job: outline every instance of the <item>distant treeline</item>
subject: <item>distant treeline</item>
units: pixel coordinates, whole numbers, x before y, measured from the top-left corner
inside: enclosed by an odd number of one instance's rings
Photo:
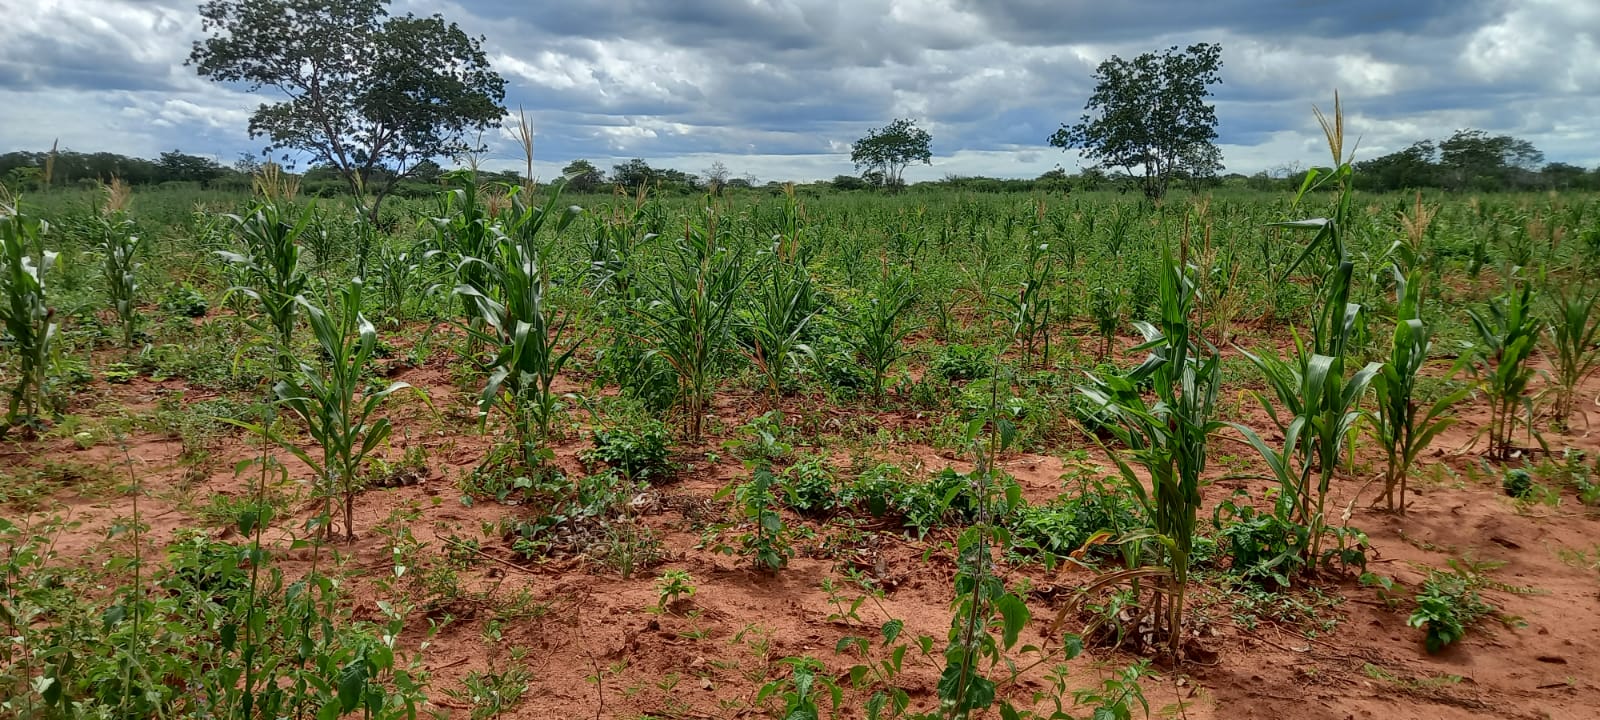
[[[231,165],[224,165],[209,157],[187,154],[177,150],[161,153],[157,159],[147,159],[106,152],[89,153],[62,150],[57,152],[18,151],[0,154],[0,182],[13,189],[32,191],[48,186],[57,188],[90,187],[117,178],[135,187],[187,184],[207,189],[247,191],[251,185],[251,175],[261,168],[263,161],[246,153]],[[349,185],[333,167],[315,166],[299,174],[301,193],[324,197],[349,193]],[[431,161],[423,161],[396,187],[395,194],[406,196],[422,196],[436,191],[442,168]],[[486,173],[496,179],[519,180],[517,173]],[[386,179],[380,176],[389,171],[380,169],[368,181]]]
[[[1401,151],[1356,163],[1357,186],[1363,189],[1378,191],[1431,188],[1461,191],[1600,190],[1600,167],[1591,170],[1561,162],[1545,163],[1544,154],[1528,141],[1505,135],[1494,136],[1482,130],[1459,130],[1443,141],[1421,140]]]
[[[1560,162],[1545,163],[1543,153],[1526,140],[1463,129],[1443,141],[1423,140],[1397,152],[1357,163],[1357,186],[1375,192],[1430,188],[1458,191],[1600,190],[1600,168],[1588,169]],[[16,151],[0,155],[0,182],[14,190],[32,191],[44,187],[91,187],[115,177],[136,187],[180,183],[218,190],[249,190],[251,174],[261,168],[261,160],[246,154],[229,166],[210,158],[177,151],[165,152],[153,160],[105,152],[86,153],[64,150],[57,152]],[[1135,190],[1126,178],[1091,167],[1071,175],[1059,167],[1032,179],[950,175],[900,188],[886,188],[879,177],[846,175],[801,185],[801,190],[866,192],[880,190],[952,189],[968,192],[1010,193]],[[644,186],[666,195],[689,195],[717,189],[777,190],[786,183],[775,181],[762,183],[752,176],[732,177],[719,163],[703,174],[651,167],[644,159],[633,159],[605,173],[586,160],[575,160],[562,169],[573,178],[570,189],[582,193],[607,193],[619,188],[631,192]],[[1281,191],[1299,186],[1307,171],[1297,166],[1285,166],[1271,172],[1179,178],[1179,184],[1198,190],[1223,187]],[[420,198],[436,192],[445,169],[431,161],[422,161],[396,185],[394,195]],[[324,198],[349,193],[349,185],[332,167],[314,166],[299,174],[301,193]],[[516,183],[522,180],[516,171],[480,172],[482,181]],[[367,182],[388,178],[373,176]]]

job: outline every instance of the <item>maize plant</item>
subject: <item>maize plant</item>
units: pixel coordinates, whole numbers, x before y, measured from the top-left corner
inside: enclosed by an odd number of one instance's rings
[[[49,368],[58,331],[54,309],[48,305],[45,280],[55,263],[57,253],[44,250],[43,237],[49,230],[49,224],[43,220],[21,214],[16,207],[0,207],[0,292],[4,295],[0,308],[0,320],[16,351],[19,361],[18,378],[11,391],[6,420],[6,429],[35,422],[48,403]]]
[[[468,287],[481,295],[489,295],[493,254],[498,248],[500,233],[487,205],[483,200],[474,175],[466,171],[457,171],[446,176],[457,187],[440,194],[439,213],[428,221],[435,233],[435,242],[439,250],[449,257],[457,272],[457,285]],[[478,314],[479,307],[466,295],[461,295],[462,310],[471,326],[477,327],[482,319]],[[477,262],[466,262],[470,258]]]
[[[1030,366],[1037,351],[1042,353],[1042,362],[1048,365],[1050,358],[1050,341],[1049,330],[1054,309],[1054,299],[1051,292],[1055,285],[1056,256],[1042,234],[1045,206],[1040,202],[1036,207],[1035,220],[1028,233],[1029,239],[1023,264],[1024,275],[1019,291],[1014,297],[1004,296],[996,297],[1010,308],[1009,319],[1012,334],[1022,349],[1024,366]]]
[[[1600,311],[1600,285],[1585,283],[1576,284],[1551,282],[1547,291],[1550,318],[1549,337],[1552,385],[1550,391],[1555,394],[1555,412],[1561,427],[1569,427],[1574,408],[1574,401],[1579,385],[1600,367]]]
[[[281,372],[292,373],[296,366],[293,350],[294,333],[297,325],[302,297],[311,281],[302,266],[301,238],[313,224],[313,207],[308,205],[296,219],[291,220],[282,206],[272,202],[258,203],[246,216],[228,215],[239,244],[239,251],[214,251],[233,268],[233,285],[226,293],[230,296],[237,294],[255,301],[264,320],[248,320],[251,326],[267,337],[272,344]]]
[[[1137,349],[1150,351],[1149,357],[1126,377],[1091,377],[1079,391],[1114,420],[1108,427],[1152,478],[1149,492],[1128,463],[1116,454],[1111,454],[1125,482],[1151,521],[1158,562],[1165,566],[1165,611],[1158,596],[1153,615],[1174,659],[1180,658],[1184,602],[1200,501],[1200,478],[1206,466],[1208,438],[1223,425],[1215,419],[1215,406],[1221,381],[1219,353],[1191,325],[1198,292],[1183,263],[1165,250],[1159,283],[1159,324],[1135,323],[1146,341]],[[1147,379],[1153,383],[1155,401],[1152,405],[1136,386]]]
[[[705,412],[709,405],[715,382],[714,365],[727,346],[734,321],[738,297],[749,274],[739,254],[719,244],[716,214],[708,214],[702,228],[689,223],[666,266],[664,278],[650,281],[653,298],[640,312],[655,345],[647,353],[665,359],[678,377],[679,403],[685,415],[686,435],[691,442],[699,442]]]
[[[139,258],[148,243],[135,233],[132,221],[120,218],[101,218],[101,237],[98,250],[102,257],[102,271],[109,302],[122,327],[124,348],[133,347],[136,328],[138,291],[137,272],[141,265]]]
[[[648,229],[655,206],[651,204],[642,204],[626,215],[619,210],[609,217],[603,215],[596,218],[590,240],[586,243],[587,265],[583,282],[594,297],[615,300],[625,305],[635,300],[637,288],[635,263],[640,248],[659,237]]]
[[[856,330],[856,351],[872,374],[872,394],[874,398],[882,398],[885,390],[885,379],[891,367],[907,353],[903,342],[919,327],[906,319],[916,298],[912,279],[905,275],[891,275],[884,278],[873,295],[859,306],[852,320]]]
[[[300,362],[296,372],[274,384],[274,394],[279,404],[289,409],[305,423],[307,433],[321,449],[319,458],[279,438],[281,444],[312,468],[317,477],[316,493],[325,504],[321,519],[325,536],[332,537],[335,502],[341,512],[346,542],[355,540],[353,517],[355,496],[363,489],[361,473],[366,459],[386,441],[392,430],[389,419],[376,416],[385,399],[410,385],[397,381],[380,388],[365,385],[365,373],[377,343],[376,330],[361,312],[363,283],[357,277],[341,290],[332,314],[301,297],[294,299],[304,312],[320,352],[327,360],[321,368]]]
[[[791,370],[804,358],[815,359],[815,352],[801,339],[819,307],[807,263],[808,253],[804,247],[797,203],[791,189],[786,199],[780,233],[775,238],[765,264],[767,279],[761,283],[753,306],[744,314],[743,324],[750,337],[747,353],[764,378],[772,401],[776,402],[788,388]]]
[[[1096,331],[1101,339],[1100,359],[1106,358],[1110,353],[1117,328],[1122,322],[1122,292],[1120,288],[1113,288],[1101,285],[1094,288],[1090,293],[1090,310],[1095,321]]]
[[[1531,401],[1526,396],[1526,390],[1535,372],[1528,364],[1542,330],[1533,305],[1531,284],[1518,281],[1511,289],[1488,302],[1487,312],[1474,309],[1468,311],[1469,319],[1481,343],[1474,366],[1490,402],[1489,455],[1497,459],[1510,460],[1515,451],[1513,440],[1519,406],[1530,421],[1532,413]],[[1528,432],[1533,432],[1531,422],[1525,422]]]
[[[1393,267],[1397,301],[1396,321],[1390,357],[1372,381],[1377,407],[1369,419],[1374,435],[1385,451],[1384,496],[1388,509],[1404,514],[1410,468],[1435,437],[1456,422],[1448,414],[1449,408],[1470,394],[1469,387],[1442,396],[1424,408],[1416,398],[1417,382],[1431,347],[1431,330],[1421,319],[1421,272],[1416,270],[1408,277]]]
[[[1286,274],[1307,261],[1317,261],[1316,250],[1326,249],[1324,266],[1320,269],[1320,304],[1313,314],[1312,342],[1307,344],[1294,332],[1295,354],[1287,360],[1270,353],[1244,355],[1258,368],[1282,409],[1275,407],[1262,392],[1253,393],[1285,438],[1282,451],[1273,450],[1249,427],[1233,425],[1265,459],[1279,484],[1280,500],[1289,510],[1286,520],[1304,528],[1305,547],[1300,549],[1306,566],[1314,567],[1321,553],[1321,544],[1326,531],[1326,499],[1346,442],[1362,415],[1360,403],[1381,366],[1373,362],[1347,377],[1345,356],[1363,321],[1362,306],[1349,300],[1355,268],[1347,253],[1347,234],[1351,220],[1353,164],[1343,155],[1343,116],[1336,94],[1334,117],[1328,118],[1317,111],[1336,165],[1330,169],[1311,169],[1301,187],[1296,204],[1313,190],[1332,184],[1337,193],[1332,217],[1280,223],[1276,226],[1316,231],[1312,240],[1288,268]]]
[[[380,289],[380,300],[384,315],[396,322],[408,320],[418,314],[416,298],[426,290],[429,276],[429,266],[423,262],[429,252],[419,245],[409,250],[398,250],[386,246],[381,249],[373,266],[373,278]]]
[[[462,263],[484,265],[483,276],[494,294],[489,295],[463,283],[455,291],[474,307],[472,315],[481,321],[481,327],[467,327],[474,340],[494,350],[489,375],[479,400],[479,416],[485,419],[496,406],[506,409],[526,464],[536,465],[535,450],[547,437],[558,406],[553,387],[557,375],[586,339],[582,337],[563,346],[570,326],[570,317],[561,314],[547,301],[550,284],[538,250],[529,240],[554,214],[554,232],[559,236],[581,213],[574,208],[559,210],[554,206],[565,183],[557,183],[544,206],[529,211],[527,233],[521,241],[503,235],[489,259],[465,258]]]

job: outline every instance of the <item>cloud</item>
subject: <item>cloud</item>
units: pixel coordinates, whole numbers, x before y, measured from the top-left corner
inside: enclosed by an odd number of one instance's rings
[[[573,158],[588,158],[604,168],[634,157],[696,173],[720,160],[739,175],[804,180],[851,172],[849,143],[896,117],[913,117],[934,136],[935,165],[909,169],[910,180],[961,175],[1032,176],[1058,166],[1077,168],[1078,156],[1045,146],[1051,131],[1081,115],[1096,65],[1105,58],[1203,41],[1223,45],[1223,83],[1215,88],[1221,147],[1228,170],[1244,172],[1323,161],[1320,134],[1309,109],[1340,89],[1363,155],[1369,157],[1470,126],[1529,139],[1552,160],[1600,165],[1600,132],[1589,119],[1600,112],[1600,76],[1591,69],[1600,39],[1600,6],[1590,0],[1288,0],[1284,2],[1156,0],[1086,3],[1033,0],[707,0],[691,3],[627,0],[530,4],[517,0],[394,0],[392,12],[440,13],[485,39],[485,51],[509,83],[507,106],[526,110],[535,127],[540,171],[553,173]],[[193,0],[0,0],[0,122],[9,145],[38,149],[57,137],[73,148],[147,154],[172,147],[226,158],[263,144],[246,136],[247,116],[260,103],[275,100],[204,82],[182,63],[201,31]],[[521,165],[514,141],[491,136],[490,167]]]

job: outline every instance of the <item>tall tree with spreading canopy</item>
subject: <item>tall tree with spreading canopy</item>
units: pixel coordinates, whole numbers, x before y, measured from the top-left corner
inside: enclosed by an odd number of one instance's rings
[[[1544,155],[1529,141],[1506,135],[1494,136],[1483,130],[1462,129],[1438,144],[1440,164],[1449,187],[1456,190],[1471,189],[1491,190],[1530,182],[1544,161]]]
[[[288,99],[257,107],[248,126],[252,137],[268,137],[271,149],[306,152],[313,161],[335,167],[359,198],[371,193],[367,214],[375,220],[381,200],[422,161],[477,150],[473,136],[501,124],[506,81],[489,66],[480,42],[440,16],[389,16],[386,0],[209,0],[199,7],[207,37],[194,43],[189,60],[200,76],[219,82],[243,84],[252,91],[270,87]]]
[[[584,159],[576,159],[561,169],[563,176],[570,178],[567,187],[570,191],[577,193],[588,193],[599,192],[605,184],[605,177],[603,172],[589,161]]]
[[[1120,168],[1136,181],[1146,196],[1155,199],[1164,196],[1173,177],[1209,177],[1221,169],[1220,154],[1215,145],[1217,120],[1214,106],[1205,100],[1211,95],[1210,86],[1220,82],[1221,45],[1200,42],[1181,51],[1175,46],[1161,53],[1147,52],[1130,61],[1114,56],[1100,64],[1095,73],[1096,87],[1078,124],[1063,125],[1048,140],[1049,144],[1064,149],[1076,148],[1100,167]]]
[[[925,130],[918,128],[912,119],[897,119],[884,127],[871,129],[867,135],[852,144],[851,159],[857,170],[865,170],[863,177],[881,178],[881,183],[892,189],[899,189],[903,184],[902,175],[905,168],[914,161],[931,165],[931,135]]]

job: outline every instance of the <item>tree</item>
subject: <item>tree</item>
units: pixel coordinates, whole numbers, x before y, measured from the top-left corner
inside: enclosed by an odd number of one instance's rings
[[[369,217],[376,219],[379,205],[398,180],[409,175],[421,160],[457,155],[479,148],[466,139],[501,123],[506,82],[491,67],[480,46],[482,38],[473,38],[440,16],[388,16],[386,0],[208,0],[199,8],[207,38],[195,42],[188,62],[203,77],[220,82],[243,84],[252,91],[271,87],[288,99],[257,107],[248,126],[252,137],[268,137],[271,149],[291,149],[311,154],[313,162],[334,166],[358,197],[371,190]]]
[[[898,189],[903,185],[902,172],[912,161],[931,165],[931,134],[917,127],[912,119],[896,119],[885,127],[869,130],[868,134],[852,145],[851,159],[857,170],[866,169],[865,177],[875,174],[881,178],[881,183],[893,189]]]
[[[645,160],[636,158],[624,164],[614,165],[611,175],[613,182],[634,192],[653,183],[658,175],[658,171],[648,165]]]
[[[726,185],[731,174],[726,165],[719,160],[714,162],[711,167],[703,172],[708,187],[713,193],[720,194],[721,189]]]
[[[1532,175],[1543,164],[1544,156],[1531,142],[1506,135],[1492,136],[1483,130],[1463,129],[1438,144],[1439,159],[1450,188],[1458,190],[1471,188],[1488,190],[1504,188],[1520,180],[1532,180]]]
[[[1084,156],[1102,167],[1120,168],[1135,179],[1146,196],[1153,199],[1163,197],[1173,176],[1210,177],[1221,167],[1215,144],[1217,123],[1214,106],[1204,100],[1211,95],[1210,86],[1220,82],[1221,45],[1200,42],[1180,52],[1176,45],[1159,54],[1150,52],[1129,61],[1114,55],[1099,65],[1095,73],[1096,87],[1079,122],[1070,126],[1063,124],[1048,140],[1049,144],[1064,149],[1081,149]]]
[[[264,166],[262,159],[252,153],[246,152],[240,152],[232,166],[235,171],[244,175],[253,175],[261,171]]]
[[[432,185],[439,184],[445,173],[445,169],[432,159],[425,159],[416,163],[409,177],[417,182]]]
[[[831,181],[831,185],[836,189],[845,191],[867,189],[868,183],[860,177],[848,175],[838,175]]]
[[[697,177],[687,172],[675,169],[665,169],[657,171],[655,178],[656,182],[659,187],[686,194],[698,192],[701,186]]]
[[[208,157],[189,155],[176,150],[161,153],[158,163],[158,171],[165,181],[172,181],[205,183],[223,174],[224,170],[220,164]]]
[[[1438,170],[1435,160],[1439,152],[1431,140],[1423,140],[1414,143],[1405,149],[1355,164],[1357,181],[1363,188],[1376,191],[1404,190],[1438,185]]]
[[[1584,168],[1561,162],[1553,162],[1544,166],[1540,173],[1542,183],[1548,188],[1557,190],[1590,189],[1587,179],[1588,173]]]
[[[586,159],[576,159],[562,169],[563,176],[571,178],[568,182],[567,188],[573,193],[592,193],[600,191],[605,183],[604,173]]]

